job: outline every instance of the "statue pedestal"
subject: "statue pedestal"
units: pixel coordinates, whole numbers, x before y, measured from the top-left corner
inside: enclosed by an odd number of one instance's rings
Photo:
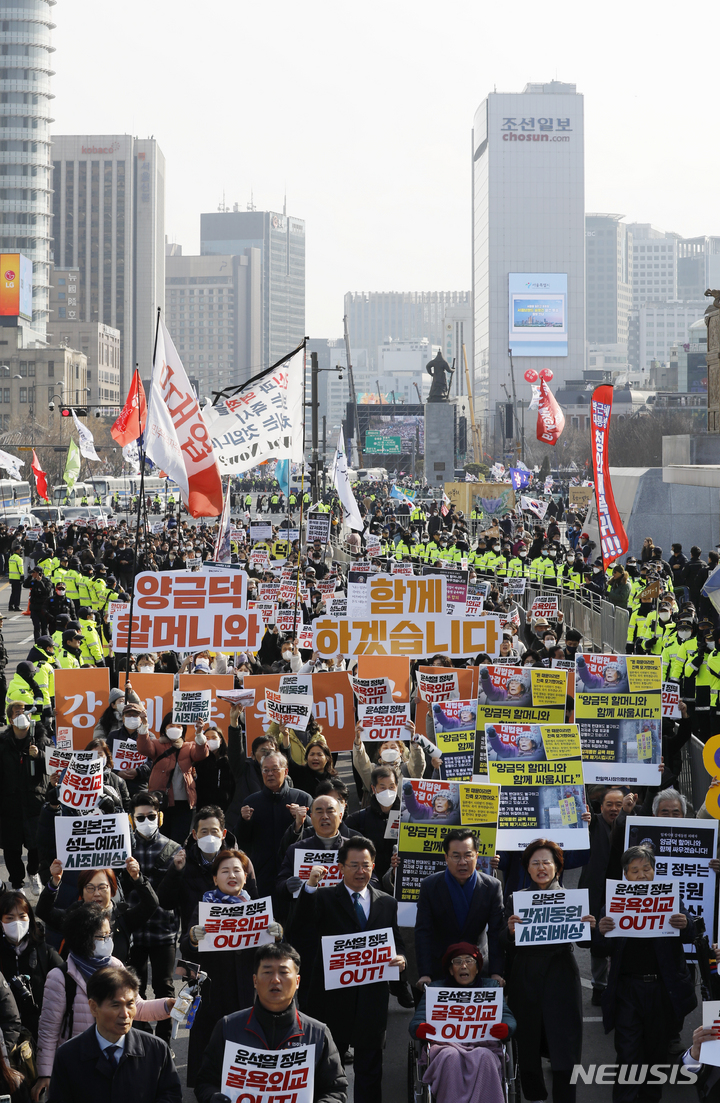
[[[447,402],[425,404],[425,442],[424,473],[429,486],[441,486],[446,482],[454,482],[455,454],[455,405]]]

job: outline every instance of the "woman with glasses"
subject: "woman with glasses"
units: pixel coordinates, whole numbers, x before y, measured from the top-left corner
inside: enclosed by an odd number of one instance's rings
[[[552,1103],[574,1103],[577,1088],[569,1082],[573,1066],[580,1063],[582,1047],[582,996],[579,972],[574,953],[574,942],[547,945],[517,946],[516,939],[522,920],[514,906],[514,894],[506,902],[507,925],[505,939],[508,956],[508,998],[517,1020],[517,1040],[522,1090],[526,1100],[540,1100],[548,1097],[542,1070],[542,1054],[548,1054],[552,1071]],[[521,863],[530,877],[530,891],[551,892],[561,888],[560,879],[564,865],[562,849],[549,839],[536,839],[521,854]],[[594,928],[595,916],[585,915],[582,920]]]
[[[132,905],[123,899],[115,900],[118,893],[118,883],[115,871],[111,869],[84,870],[77,876],[78,902],[88,904],[98,904],[108,911],[114,946],[114,955],[125,964],[129,963],[132,932],[143,926],[158,907],[158,899],[151,885],[142,874],[137,860],[133,857],[128,857],[124,864],[138,902]],[[57,857],[50,866],[50,879],[37,901],[36,915],[55,930],[62,930],[67,909],[55,907],[55,898],[63,878],[63,864]]]
[[[443,976],[424,988],[408,1030],[412,1038],[425,1040],[428,1045],[428,1067],[422,1079],[432,1087],[434,1101],[456,1103],[456,1096],[450,1095],[456,1080],[447,1062],[459,1062],[461,1057],[455,1042],[450,1046],[443,1044],[438,1026],[427,1021],[427,1002],[428,988],[442,987],[477,988],[488,989],[500,987],[500,982],[494,978],[481,975],[483,958],[478,946],[472,943],[460,942],[450,946],[442,957]],[[495,1085],[495,1098],[502,1099],[501,1063],[498,1057],[501,1041],[513,1035],[516,1029],[516,1020],[503,995],[501,1021],[490,1028],[488,1040],[472,1046],[474,1061],[485,1066],[486,1077],[483,1082],[484,1098],[492,1098],[491,1085]],[[463,1063],[469,1059],[466,1051],[462,1056]]]

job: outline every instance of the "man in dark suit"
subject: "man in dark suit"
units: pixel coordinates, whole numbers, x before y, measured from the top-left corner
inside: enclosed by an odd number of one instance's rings
[[[404,946],[397,923],[397,902],[387,894],[370,886],[376,855],[374,844],[363,836],[355,836],[343,842],[337,854],[344,880],[331,888],[316,888],[327,870],[325,866],[314,866],[296,902],[292,921],[313,928],[319,941],[323,936],[353,935],[368,930],[392,928],[397,955],[389,964],[405,970]],[[350,1046],[354,1046],[354,1103],[382,1103],[382,1050],[387,1024],[389,984],[382,981],[325,992],[323,956],[320,951],[315,957],[308,1001],[309,1014],[329,1024],[340,1055],[344,1056]]]
[[[182,1087],[167,1044],[152,1034],[131,1029],[135,1017],[139,983],[137,976],[127,969],[110,966],[97,970],[87,982],[87,995],[95,1025],[60,1047],[56,1053],[48,1097],[54,1103],[124,1103],[131,1098],[134,1103],[182,1103]]]
[[[488,951],[487,957],[490,974],[502,984],[503,958],[499,938],[505,925],[500,881],[477,871],[478,841],[470,829],[456,829],[448,832],[442,842],[447,862],[445,871],[428,876],[421,883],[417,909],[415,943],[420,987],[430,984],[433,978],[443,975],[441,962],[445,952],[450,945],[462,942],[477,944],[481,934],[487,930]]]

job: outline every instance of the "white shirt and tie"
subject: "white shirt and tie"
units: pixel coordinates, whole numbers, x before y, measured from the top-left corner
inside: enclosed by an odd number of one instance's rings
[[[369,918],[371,903],[371,896],[369,888],[367,886],[361,891],[352,890],[343,882],[345,888],[350,896],[353,909],[355,911],[355,903],[357,897],[357,902],[364,912],[366,923]],[[303,887],[306,892],[311,893],[317,891],[317,886],[311,886],[305,883]]]
[[[111,1042],[100,1034],[96,1025],[95,1029],[97,1041],[103,1054],[113,1066],[117,1065],[124,1051],[126,1039],[126,1035],[121,1036],[116,1043]],[[113,1047],[110,1055],[106,1051]]]

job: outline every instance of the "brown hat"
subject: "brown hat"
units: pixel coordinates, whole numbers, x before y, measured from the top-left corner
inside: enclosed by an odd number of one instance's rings
[[[545,617],[539,617],[533,622],[535,627],[550,627],[549,622]]]

